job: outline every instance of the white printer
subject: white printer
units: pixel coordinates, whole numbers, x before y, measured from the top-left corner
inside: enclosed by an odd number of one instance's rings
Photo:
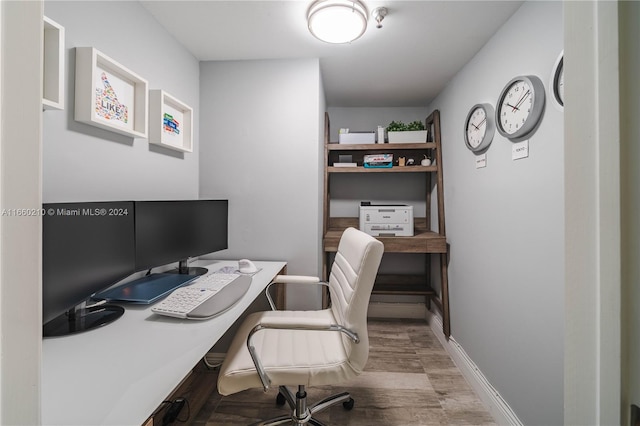
[[[405,205],[372,205],[366,201],[360,204],[359,219],[359,229],[369,235],[382,237],[387,236],[414,236],[414,230],[413,206]]]

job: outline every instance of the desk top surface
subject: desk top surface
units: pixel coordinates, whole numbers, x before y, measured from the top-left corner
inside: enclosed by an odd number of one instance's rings
[[[254,275],[251,286],[245,295],[232,308],[220,315],[204,321],[185,320],[157,315],[151,312],[151,305],[138,305],[124,304],[125,314],[113,323],[85,333],[43,340],[42,397],[42,425],[141,425],[173,390],[255,299],[262,294],[264,289],[286,264],[285,262],[254,262],[260,271]],[[216,271],[225,266],[237,266],[237,262],[204,260],[193,263]]]

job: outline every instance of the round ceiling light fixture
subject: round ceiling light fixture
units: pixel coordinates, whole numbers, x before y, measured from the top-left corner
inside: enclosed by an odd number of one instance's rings
[[[345,0],[317,0],[309,7],[307,18],[309,30],[313,36],[324,42],[338,44],[345,43],[349,43],[361,37],[364,33],[367,27],[367,19],[368,13],[363,3],[358,0],[353,1]]]

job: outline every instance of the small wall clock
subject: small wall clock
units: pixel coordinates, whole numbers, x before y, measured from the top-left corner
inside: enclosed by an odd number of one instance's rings
[[[564,77],[563,56],[563,52],[561,52],[554,65],[550,83],[552,97],[556,104],[562,109],[564,105]]]
[[[464,137],[465,143],[468,149],[475,153],[481,152],[487,149],[491,143],[495,132],[494,107],[487,103],[481,103],[473,106],[470,110],[465,121],[464,132]]]
[[[536,130],[541,120],[544,111],[545,101],[545,92],[544,87],[540,79],[532,75],[527,76],[518,76],[509,81],[501,92],[496,109],[496,121],[498,133],[514,142],[522,141],[530,137]]]

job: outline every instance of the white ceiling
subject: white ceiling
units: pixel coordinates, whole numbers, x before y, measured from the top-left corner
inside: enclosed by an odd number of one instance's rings
[[[173,36],[201,61],[220,60],[319,58],[324,87],[328,106],[385,106],[426,106],[446,85],[449,80],[462,68],[521,5],[523,1],[416,1],[364,1],[370,13],[376,7],[383,6],[389,10],[381,29],[376,29],[374,20],[370,19],[368,29],[362,38],[350,44],[334,45],[321,42],[311,36],[306,25],[306,12],[312,0],[247,1],[243,0],[228,1],[216,0],[203,1],[173,0],[148,1],[142,0],[142,4]]]

